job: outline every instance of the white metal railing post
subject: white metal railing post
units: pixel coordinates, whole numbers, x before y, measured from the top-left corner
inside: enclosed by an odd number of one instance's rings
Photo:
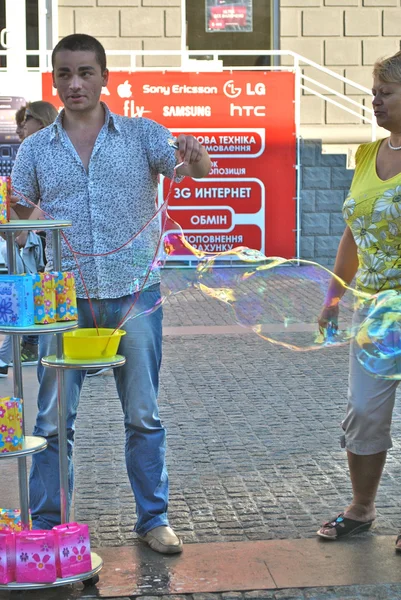
[[[274,50],[280,50],[280,0],[272,0],[271,7],[272,5],[271,17],[272,23],[271,32],[272,46]],[[280,66],[280,55],[276,54],[273,57],[273,66]]]
[[[294,57],[295,83],[295,124],[296,146],[296,225],[296,258],[299,259],[301,254],[300,248],[301,234],[301,178],[302,174],[301,169],[301,141],[300,137],[301,115],[301,69],[298,55]]]
[[[185,57],[187,50],[187,34],[186,11],[186,0],[181,0],[181,65],[186,62]]]
[[[48,21],[47,16],[48,10],[46,4],[46,0],[38,0],[38,9],[39,49],[39,65],[40,71],[46,70],[47,66],[47,45]]]
[[[14,78],[23,78],[27,68],[26,61],[26,21],[25,17],[26,11],[26,0],[6,0],[5,6],[6,10],[7,45],[8,46],[7,55],[7,70],[12,73]]]
[[[48,49],[51,49],[57,44],[59,37],[58,10],[58,0],[48,0],[51,4],[51,42],[48,46]]]

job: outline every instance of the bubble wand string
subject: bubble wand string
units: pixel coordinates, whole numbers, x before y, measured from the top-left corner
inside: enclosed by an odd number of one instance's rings
[[[113,334],[124,325],[135,305],[148,280],[153,268],[157,268],[161,263],[161,259],[158,255],[162,241],[167,230],[173,234],[175,238],[180,240],[184,247],[200,260],[198,268],[202,272],[209,268],[210,262],[215,257],[229,256],[234,254],[246,262],[259,263],[255,268],[255,272],[270,269],[283,263],[290,264],[298,264],[298,259],[285,259],[278,257],[266,257],[258,251],[254,251],[243,246],[221,252],[203,251],[192,246],[185,237],[182,228],[175,220],[171,218],[167,210],[170,196],[176,182],[174,173],[166,199],[149,220],[136,234],[118,248],[101,254],[92,255],[88,253],[79,253],[83,256],[105,256],[117,252],[140,234],[151,222],[162,214],[160,224],[158,223],[160,234],[157,241],[155,253],[140,288],[139,293],[135,295],[134,301],[113,332]],[[196,287],[204,293],[228,304],[233,308],[232,302],[236,301],[235,297],[223,297],[221,292],[226,290],[217,290],[218,293],[212,293],[213,289],[203,284],[199,283]],[[253,325],[251,329],[261,337],[272,343],[277,343],[282,346],[297,350],[302,349],[285,343],[276,341],[262,334],[261,327]],[[75,260],[91,306],[91,301],[76,254],[67,237],[63,237]],[[326,268],[311,261],[301,261],[305,264],[318,266],[340,282],[345,290],[356,291]],[[333,338],[329,336],[322,345],[321,341],[317,347],[336,344]],[[360,299],[371,299],[372,295],[361,292],[357,292]],[[28,205],[37,206],[21,193],[15,190],[18,195],[25,199]],[[170,248],[174,248],[167,239],[165,246],[167,256]],[[161,298],[153,308],[158,308],[165,298]],[[150,309],[136,315],[146,314],[154,310]],[[42,213],[52,219],[53,217],[41,209]],[[93,319],[97,329],[96,319],[92,312]],[[169,219],[168,229],[165,228]],[[270,264],[264,264],[267,259]],[[252,274],[246,274],[247,278]]]
[[[97,333],[99,336],[99,330],[93,306],[81,268],[74,251],[71,246],[69,241],[65,235],[63,231],[60,232],[66,244],[73,256],[86,294],[89,304],[90,311],[92,316]],[[28,198],[21,192],[16,189],[17,188],[12,187],[12,191],[31,206],[37,209],[37,205]],[[53,216],[48,213],[41,208],[40,207],[41,212],[50,220],[55,220]]]
[[[98,336],[99,330],[93,306],[81,267],[78,260],[77,255],[87,257],[96,257],[107,256],[116,253],[128,245],[144,231],[155,218],[157,218],[165,207],[167,213],[167,209],[170,196],[175,183],[176,170],[184,163],[180,163],[175,166],[173,176],[171,180],[169,190],[166,198],[162,204],[148,222],[126,242],[114,250],[103,253],[95,253],[93,254],[80,252],[73,249],[65,233],[61,232],[63,238],[74,259],[88,300],[91,313]],[[130,308],[113,331],[112,335],[123,325],[128,315],[134,307],[139,297],[139,294],[143,289],[150,275],[152,267],[155,261],[160,248],[164,233],[164,229],[167,218],[165,220],[161,227],[160,235],[156,246],[156,250],[146,276],[142,284],[142,287],[138,294],[135,295],[135,299]],[[16,188],[12,187],[12,191],[31,206],[37,209],[37,205]],[[41,208],[41,212],[50,220],[54,220],[54,217]]]
[[[152,222],[164,207],[166,208],[165,219],[160,228],[160,234],[154,255],[150,266],[147,271],[147,273],[142,285],[142,291],[147,282],[159,251],[164,235],[164,231],[168,213],[167,212],[169,200],[175,183],[176,170],[184,164],[181,162],[175,166],[168,193],[163,203],[152,217],[138,233],[137,236],[142,231]],[[112,333],[112,335],[124,324],[132,310],[133,310],[139,298],[139,293],[135,294],[135,298],[130,307],[118,324]]]

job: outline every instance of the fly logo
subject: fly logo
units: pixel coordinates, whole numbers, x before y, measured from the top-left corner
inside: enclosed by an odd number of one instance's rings
[[[139,106],[135,105],[135,100],[125,100],[124,103],[124,116],[129,117],[143,117],[143,115],[147,113],[151,113],[153,111],[147,110],[146,110],[144,106]]]

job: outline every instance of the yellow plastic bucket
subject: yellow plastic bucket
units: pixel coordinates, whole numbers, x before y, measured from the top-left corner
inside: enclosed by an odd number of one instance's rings
[[[101,359],[114,357],[117,353],[121,337],[127,333],[120,329],[115,331],[110,328],[81,328],[71,331],[65,332],[63,336],[63,342],[64,354],[66,358],[83,360],[90,359]]]

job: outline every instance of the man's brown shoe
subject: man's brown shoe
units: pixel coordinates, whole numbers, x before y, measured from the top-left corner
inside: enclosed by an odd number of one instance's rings
[[[168,526],[160,526],[151,530],[143,537],[138,536],[141,541],[149,545],[150,548],[156,552],[170,554],[181,553],[183,549],[182,541],[178,538],[172,529]]]

